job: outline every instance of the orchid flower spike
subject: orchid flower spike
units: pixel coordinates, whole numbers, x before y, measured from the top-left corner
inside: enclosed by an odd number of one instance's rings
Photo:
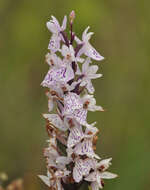
[[[48,29],[52,34],[48,47],[49,52],[46,55],[45,59],[48,66],[48,71],[41,84],[42,86],[47,88],[46,93],[48,100],[48,111],[42,115],[46,121],[46,129],[49,139],[47,140],[48,144],[44,151],[44,156],[46,160],[47,174],[38,176],[51,190],[60,190],[71,189],[71,188],[79,190],[80,184],[85,183],[90,185],[92,190],[102,189],[104,185],[104,179],[111,179],[117,177],[117,175],[109,172],[107,170],[111,164],[111,158],[102,160],[99,155],[95,152],[99,129],[96,126],[96,121],[89,125],[87,118],[88,112],[103,111],[105,110],[101,106],[97,105],[94,96],[95,89],[92,83],[92,80],[102,77],[102,74],[97,73],[99,67],[92,63],[92,59],[99,61],[103,60],[103,56],[101,56],[89,42],[93,33],[92,31],[88,33],[89,27],[86,28],[82,35],[82,41],[77,37],[73,31],[73,22],[75,18],[75,12],[73,11],[69,14],[70,33],[70,37],[68,37],[65,31],[67,26],[67,18],[65,15],[61,26],[56,18],[52,16],[50,21],[46,23]]]

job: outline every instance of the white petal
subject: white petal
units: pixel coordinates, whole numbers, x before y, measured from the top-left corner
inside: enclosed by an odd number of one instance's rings
[[[87,134],[90,132],[92,132],[92,136],[91,134],[92,138],[98,131],[98,129],[91,124],[91,125],[86,126],[85,134],[90,137],[91,136]]]
[[[96,50],[96,49],[92,47],[89,43],[87,43],[85,49],[86,47],[85,51],[85,55],[90,57],[95,60],[100,61],[104,59],[104,57],[99,54]]]
[[[77,57],[79,57],[83,54],[85,53],[85,46],[82,42],[83,46],[82,47],[77,54]]]
[[[54,144],[50,144],[49,147],[44,149],[44,157],[48,157],[47,158],[49,157],[50,159],[51,155],[54,159],[57,159],[55,158],[59,156],[59,154],[55,148],[57,146]],[[53,145],[53,146],[52,147],[52,145]]]
[[[67,82],[74,78],[74,73],[72,67],[69,65],[66,70],[65,81],[66,82]]]
[[[91,173],[84,179],[87,181],[92,182],[96,181],[97,177],[97,175],[96,171]]]
[[[50,123],[51,123],[57,128],[63,131],[66,131],[68,129],[67,126],[65,126],[63,122],[57,114],[43,114],[43,116],[46,120],[47,118]]]
[[[86,86],[89,81],[88,79],[84,78],[83,78],[80,84],[80,86]]]
[[[84,31],[82,35],[82,38],[83,42],[88,42],[91,37],[92,34],[93,36],[93,32],[91,32],[87,34],[88,31],[90,27],[88,26]]]
[[[48,167],[51,167],[52,166],[57,168],[56,159],[58,156],[59,158],[59,155],[57,151],[54,147],[50,145],[49,148],[44,149],[44,155],[47,159],[47,163]],[[51,173],[49,173],[48,178],[50,174]]]
[[[62,49],[61,52],[64,57],[66,57],[66,55],[70,53],[69,49],[66,45],[62,45]]]
[[[101,178],[106,179],[112,179],[117,177],[117,174],[115,174],[108,172],[101,172],[100,175]]]
[[[83,42],[76,36],[75,37],[75,41],[78,43],[76,44],[81,44]]]
[[[47,62],[49,66],[54,67],[54,66],[59,68],[60,67],[62,66],[62,62],[61,58],[57,56],[54,52],[50,52],[52,53],[47,53],[45,57],[46,61]]]
[[[92,112],[97,111],[104,111],[104,109],[100,106],[93,105],[93,106],[88,107],[89,112],[90,111],[94,111]]]
[[[74,49],[72,45],[69,46],[71,56],[74,57],[74,53],[75,55]]]
[[[50,187],[50,179],[46,176],[42,175],[38,175],[38,176],[46,185]]]
[[[97,171],[97,177],[96,175],[97,179],[96,181],[98,184],[100,189],[102,189],[103,188],[102,183],[102,179],[100,175],[100,172]]]
[[[67,165],[73,160],[71,158],[63,156],[60,156],[56,158],[56,163],[60,163],[66,165]]]
[[[52,76],[52,72],[53,71],[49,70],[41,84],[43,87],[50,87],[51,83],[52,85],[53,80]]]
[[[102,166],[105,168],[102,170],[107,170],[111,164],[111,162],[112,158],[108,158],[108,159],[101,160],[97,165],[97,169],[98,168]]]
[[[97,72],[98,68],[98,66],[97,65],[93,65],[91,66],[90,66],[89,70],[89,74],[95,74]]]
[[[99,78],[103,76],[102,74],[89,74],[88,77],[90,79],[95,79]]]
[[[101,186],[100,188],[99,185],[97,182],[92,182],[91,185],[92,190],[100,190],[98,189],[103,187]]]
[[[76,61],[82,63],[84,62],[84,59],[79,57],[78,58],[77,56]]]
[[[57,19],[55,18],[57,17],[51,16],[52,18],[52,24],[53,22],[59,32],[60,29],[60,25]]]
[[[63,23],[62,22],[62,27],[61,27],[63,31],[66,29],[67,20],[67,16],[64,16]]]
[[[51,112],[52,111],[54,106],[53,99],[48,99],[48,111]]]
[[[48,47],[48,49],[55,53],[57,51],[60,49],[60,43],[61,39],[57,34],[53,34],[50,40]]]
[[[83,74],[87,73],[89,66],[90,61],[91,62],[90,58],[87,58],[82,66],[82,72]]]
[[[57,190],[64,190],[62,186],[61,181],[59,178],[56,182],[57,184],[56,183],[57,187]]]
[[[96,154],[94,154],[93,157],[97,159],[102,159]]]
[[[50,21],[46,23],[46,25],[49,31],[53,33],[57,33],[57,29],[54,24],[55,23],[53,23]]]
[[[89,93],[93,94],[95,90],[92,84],[91,80],[88,80],[86,87]]]

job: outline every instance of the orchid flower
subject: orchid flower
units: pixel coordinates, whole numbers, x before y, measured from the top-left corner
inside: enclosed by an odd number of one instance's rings
[[[65,44],[64,46],[63,44],[61,52],[64,57],[65,57],[65,61],[69,61],[74,62],[72,61],[83,63],[84,59],[79,57],[75,57],[75,51],[72,45],[68,45],[70,46],[68,48]]]
[[[95,165],[95,169],[93,173],[92,171],[85,179],[87,181],[91,182],[91,184],[92,190],[98,190],[100,188],[101,190],[104,186],[104,182],[103,179],[112,179],[117,177],[117,175],[106,171],[111,164],[110,161],[111,161],[111,157],[110,159],[106,159],[101,161]]]
[[[62,25],[61,27],[57,19],[53,16],[50,17],[52,17],[52,21],[51,19],[50,21],[46,23],[48,30],[52,32],[52,36],[49,43],[48,49],[52,51],[53,52],[55,52],[59,50],[60,48],[60,42],[62,39],[62,37],[61,32],[65,30],[66,28],[67,21],[67,17],[65,15],[63,21]]]
[[[83,53],[87,56],[95,60],[100,61],[104,59],[104,57],[99,54],[95,49],[89,42],[89,41],[91,37],[94,33],[93,32],[87,33],[90,27],[88,26],[83,33],[82,37],[82,41],[77,37],[75,37],[75,39],[78,44],[82,44],[82,47],[78,53],[78,56],[81,56]]]
[[[97,138],[98,129],[95,127],[93,126],[97,123],[93,123],[93,124],[86,126],[86,128],[83,140],[82,142],[78,143],[74,149],[74,152],[78,155],[85,155],[90,158],[94,158],[99,159],[101,158],[96,154],[95,155],[94,148],[94,144],[95,146],[94,140],[95,142],[95,137]]]
[[[49,187],[52,187],[58,190],[64,190],[61,183],[62,178],[63,178],[69,175],[71,173],[67,170],[58,170],[52,174],[49,172],[48,172],[47,176],[39,175],[39,176],[44,183]]]
[[[96,65],[94,65],[90,66],[89,64],[91,63],[91,59],[89,58],[87,58],[83,64],[82,67],[82,73],[80,74],[81,78],[80,76],[81,80],[81,86],[86,86],[87,89],[89,93],[93,94],[95,90],[93,86],[91,81],[92,79],[96,79],[102,77],[102,74],[96,74],[97,70],[98,70],[98,66]]]

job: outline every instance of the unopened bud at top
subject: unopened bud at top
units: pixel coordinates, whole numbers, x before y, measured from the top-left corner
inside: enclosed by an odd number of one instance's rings
[[[75,18],[75,12],[76,11],[72,10],[69,16],[70,18],[70,22],[73,23],[73,21]]]

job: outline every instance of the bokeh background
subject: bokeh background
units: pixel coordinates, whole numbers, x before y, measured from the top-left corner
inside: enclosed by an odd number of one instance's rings
[[[47,111],[47,99],[44,94],[45,89],[41,88],[40,84],[49,67],[44,62],[44,57],[47,52],[47,46],[51,35],[45,26],[46,21],[50,18],[50,15],[54,15],[61,21],[64,14],[69,14],[73,8],[76,12],[76,18],[74,28],[79,37],[86,26],[90,25],[95,34],[91,41],[98,51],[106,58],[104,62],[98,63],[100,67],[100,72],[104,74],[104,77],[95,81],[97,103],[103,106],[107,111],[103,113],[93,113],[89,114],[89,122],[97,120],[99,129],[101,130],[97,151],[103,158],[113,157],[113,164],[110,170],[119,174],[119,179],[111,180],[106,182],[105,190],[148,190],[150,186],[150,114],[149,110],[150,106],[150,23],[149,1],[131,0],[113,0],[108,1],[104,0],[46,0],[42,1],[38,0],[0,0],[0,171],[7,172],[10,181],[19,177],[25,178],[25,190],[43,190],[47,189],[36,176],[45,172],[45,163],[42,154],[42,149],[46,145],[45,141],[47,136],[44,128],[45,122],[41,116],[42,113]]]

